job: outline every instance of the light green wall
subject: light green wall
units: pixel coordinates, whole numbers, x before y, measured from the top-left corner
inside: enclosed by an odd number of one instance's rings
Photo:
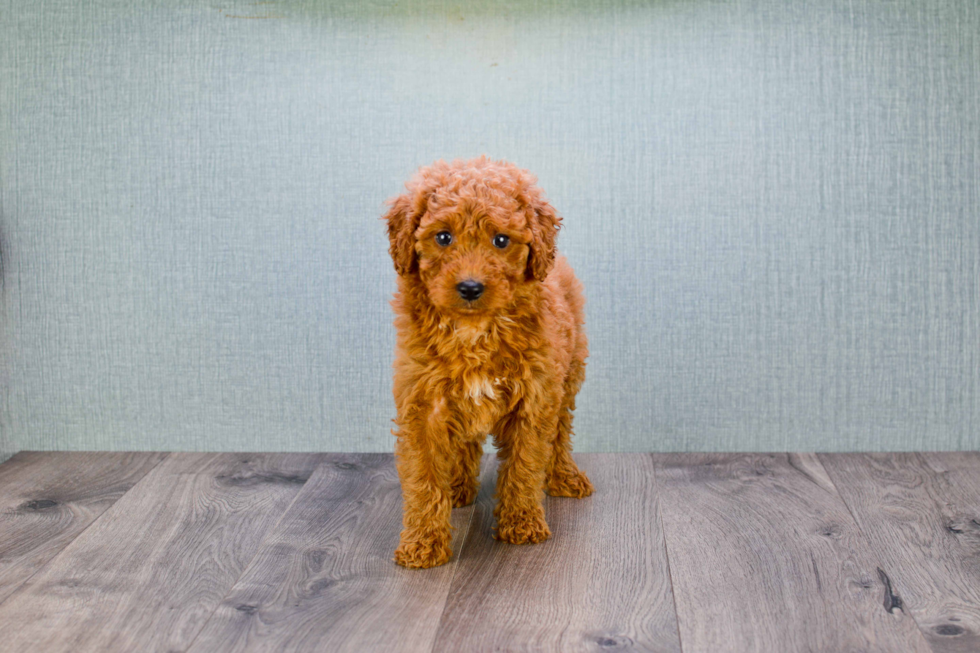
[[[559,242],[587,286],[592,356],[577,418],[579,451],[977,449],[980,437],[980,6],[976,1],[761,1],[376,3],[0,0],[0,235],[4,260],[2,451],[38,449],[390,450],[391,268],[380,213],[415,167],[433,160],[488,153],[532,169],[567,221]]]

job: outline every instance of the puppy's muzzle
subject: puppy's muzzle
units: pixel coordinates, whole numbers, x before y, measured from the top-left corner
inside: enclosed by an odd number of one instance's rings
[[[473,301],[479,298],[483,293],[485,288],[483,284],[474,280],[466,280],[457,284],[456,289],[461,298],[467,301]]]

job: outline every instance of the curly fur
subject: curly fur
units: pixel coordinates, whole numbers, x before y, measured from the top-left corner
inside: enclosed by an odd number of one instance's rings
[[[425,568],[443,564],[451,558],[450,509],[474,502],[483,443],[491,432],[501,460],[496,491],[496,538],[516,544],[541,542],[551,536],[542,507],[543,489],[553,496],[582,497],[592,494],[593,486],[571,458],[572,416],[588,353],[584,324],[582,286],[563,257],[556,257],[555,240],[562,220],[537,187],[535,176],[511,164],[482,157],[471,161],[438,162],[419,170],[402,195],[392,199],[386,216],[391,254],[398,277],[398,291],[392,302],[398,334],[394,370],[394,396],[397,408],[396,458],[404,499],[403,531],[394,561],[407,567]],[[479,299],[470,303],[458,296],[457,283],[472,278],[486,287]],[[492,244],[495,234],[508,235],[511,244],[501,250]],[[454,242],[440,247],[434,234],[449,230]]]

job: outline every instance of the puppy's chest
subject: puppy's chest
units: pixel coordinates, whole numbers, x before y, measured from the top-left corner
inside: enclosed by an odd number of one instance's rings
[[[454,379],[453,390],[453,402],[462,425],[468,437],[482,437],[489,433],[495,422],[505,414],[513,394],[511,381],[505,377],[494,375],[495,370],[477,369],[467,370]]]
[[[527,376],[526,371],[527,362],[516,347],[499,331],[489,332],[485,325],[476,327],[456,324],[444,330],[446,338],[441,341],[440,352],[445,370],[450,378],[450,399],[465,437],[481,438],[487,435],[499,419],[505,415],[514,404],[514,398],[521,393],[520,379]]]

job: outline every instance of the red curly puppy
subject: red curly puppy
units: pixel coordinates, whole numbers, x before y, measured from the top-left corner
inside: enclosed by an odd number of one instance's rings
[[[556,257],[555,240],[561,220],[535,183],[535,176],[511,164],[481,157],[470,161],[438,162],[421,169],[406,186],[407,192],[391,200],[386,219],[399,290],[393,301],[398,335],[394,375],[394,396],[397,408],[396,459],[404,497],[404,528],[394,561],[407,567],[425,568],[443,564],[451,558],[450,509],[474,502],[483,443],[491,432],[501,460],[496,493],[497,539],[516,544],[541,542],[550,536],[542,504],[542,489],[554,496],[583,497],[593,493],[592,484],[571,458],[572,415],[588,352],[584,326],[582,287],[564,257]]]

